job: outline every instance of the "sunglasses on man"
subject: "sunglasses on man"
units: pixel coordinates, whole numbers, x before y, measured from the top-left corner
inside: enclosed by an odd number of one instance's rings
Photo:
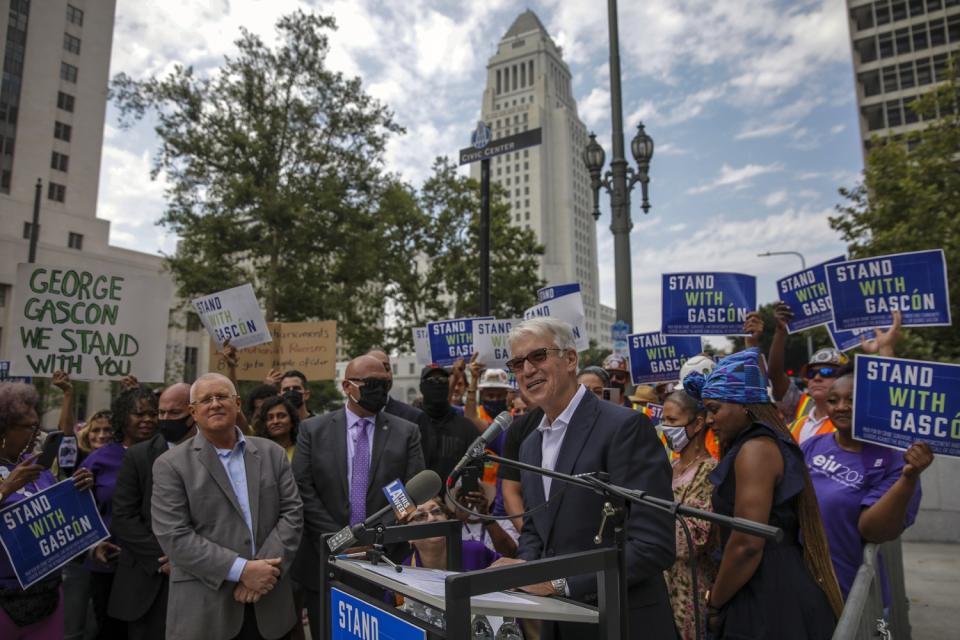
[[[831,378],[836,376],[838,370],[836,367],[828,366],[823,366],[821,367],[811,367],[806,370],[805,375],[806,379],[812,379],[819,375],[823,378]]]
[[[540,348],[530,352],[525,356],[512,358],[506,362],[506,367],[515,374],[522,373],[526,360],[536,367],[545,362],[548,356],[549,352],[553,351],[562,352],[566,350],[558,348]]]

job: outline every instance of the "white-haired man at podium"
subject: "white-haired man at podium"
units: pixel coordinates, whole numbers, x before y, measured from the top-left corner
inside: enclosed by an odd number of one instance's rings
[[[515,326],[509,336],[512,359],[508,363],[524,393],[546,412],[539,426],[523,441],[519,461],[568,474],[606,472],[611,484],[643,490],[656,497],[672,500],[671,470],[655,430],[645,415],[597,398],[577,383],[578,357],[573,332],[568,324],[551,318],[535,318]],[[677,636],[663,573],[675,560],[674,521],[668,513],[633,505],[627,525],[626,552],[630,638],[672,638]],[[498,564],[552,557],[596,548],[594,537],[598,532],[604,499],[595,493],[524,471],[521,478],[525,508],[534,509],[550,498],[550,505],[525,519],[519,542],[518,560],[501,559]],[[560,595],[591,604],[597,601],[596,575],[579,575],[523,587],[527,592],[539,595]],[[591,625],[549,622],[543,625],[542,638],[588,638],[597,629]],[[606,527],[603,538],[612,545],[613,527]]]

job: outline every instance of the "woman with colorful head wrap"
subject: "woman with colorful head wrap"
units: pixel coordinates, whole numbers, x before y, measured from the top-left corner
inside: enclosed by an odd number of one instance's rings
[[[707,378],[696,372],[683,380],[686,391],[703,402],[708,414],[707,422],[720,438],[722,458],[712,474],[714,512],[778,526],[784,531],[783,541],[777,543],[730,530],[721,530],[723,555],[717,577],[707,597],[707,626],[718,638],[768,638],[787,639],[830,638],[843,605],[830,557],[816,499],[800,449],[791,438],[768,395],[766,378],[756,349],[748,349],[720,360]]]

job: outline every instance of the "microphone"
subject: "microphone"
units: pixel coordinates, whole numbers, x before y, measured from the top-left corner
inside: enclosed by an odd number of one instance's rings
[[[438,495],[442,486],[442,481],[437,473],[429,469],[425,469],[417,474],[403,487],[399,480],[390,483],[388,487],[391,498],[387,505],[368,517],[362,522],[352,526],[346,526],[328,539],[327,544],[332,553],[336,553],[343,549],[353,546],[358,542],[357,535],[367,528],[376,524],[386,515],[395,510],[394,503],[402,500],[392,498],[406,488],[406,495],[414,505],[418,505]],[[386,522],[392,522],[397,519],[394,512]]]
[[[482,456],[487,446],[497,438],[500,434],[508,429],[512,422],[513,418],[508,411],[504,411],[499,414],[483,433],[471,444],[467,451],[451,472],[447,479],[447,483],[448,487],[453,487],[466,465]]]

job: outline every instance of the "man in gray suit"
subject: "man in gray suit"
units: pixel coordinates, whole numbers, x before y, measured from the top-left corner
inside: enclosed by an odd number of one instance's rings
[[[226,640],[232,638],[284,638],[297,620],[289,574],[303,526],[302,505],[284,449],[267,439],[245,436],[235,424],[240,404],[234,385],[224,376],[210,372],[197,379],[190,390],[191,412],[199,428],[197,435],[160,456],[153,465],[152,523],[154,533],[171,564],[166,637],[180,639]]]
[[[390,386],[390,378],[379,361],[368,354],[352,360],[347,366],[342,386],[348,402],[344,408],[301,422],[292,465],[304,504],[305,532],[301,553],[294,571],[296,580],[303,586],[312,635],[323,628],[319,554],[323,534],[336,532],[346,526],[361,522],[388,503],[381,487],[398,478],[405,482],[425,468],[418,425],[384,412]]]

